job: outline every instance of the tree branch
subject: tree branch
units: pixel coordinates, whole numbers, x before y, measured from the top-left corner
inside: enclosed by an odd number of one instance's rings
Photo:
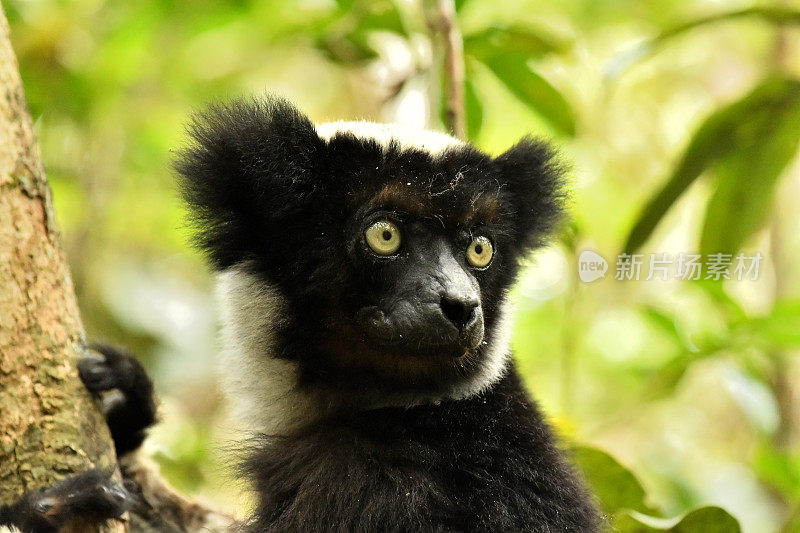
[[[75,354],[81,349],[83,332],[71,280],[52,215],[50,193],[41,162],[23,92],[16,60],[10,43],[8,23],[0,6],[0,503],[11,503],[24,492],[44,488],[69,475],[96,467],[110,472],[116,468],[114,449],[104,418],[79,379],[75,365]],[[102,531],[126,531],[127,526],[117,520]]]
[[[465,69],[462,36],[457,24],[454,0],[425,0],[425,13],[426,21],[431,31],[434,42],[440,41],[443,55],[444,99],[443,103],[446,126],[455,137],[462,139],[466,138],[465,100],[464,95]]]

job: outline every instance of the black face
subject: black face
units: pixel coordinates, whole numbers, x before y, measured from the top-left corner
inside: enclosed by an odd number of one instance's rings
[[[453,228],[449,232],[439,220],[420,218],[409,213],[380,209],[359,220],[360,230],[354,234],[353,259],[357,269],[372,271],[372,282],[364,284],[364,289],[358,298],[353,298],[356,304],[353,320],[368,339],[402,356],[458,358],[477,349],[484,339],[484,320],[481,302],[481,289],[476,273],[490,266],[493,249],[485,228]]]
[[[195,141],[177,163],[185,195],[197,218],[199,242],[219,270],[243,264],[282,294],[288,304],[276,354],[264,354],[299,361],[304,384],[389,392],[439,393],[475,379],[497,354],[496,328],[506,291],[515,278],[519,259],[548,236],[561,213],[561,176],[546,145],[526,139],[495,159],[464,143],[434,155],[394,143],[387,147],[343,132],[323,141],[307,118],[281,100],[239,102],[212,109],[197,118],[190,130]]]

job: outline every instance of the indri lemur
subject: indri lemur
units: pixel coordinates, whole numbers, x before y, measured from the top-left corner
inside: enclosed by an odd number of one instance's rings
[[[496,158],[445,134],[363,122],[315,124],[284,100],[266,98],[212,106],[194,119],[189,128],[192,142],[176,163],[183,194],[194,214],[199,244],[218,273],[224,339],[223,381],[241,416],[258,436],[245,467],[258,497],[254,516],[236,527],[255,532],[306,531],[597,531],[600,522],[590,496],[557,447],[538,408],[528,397],[509,354],[508,293],[523,258],[547,239],[562,215],[563,183],[560,168],[547,144],[526,138]],[[109,418],[120,456],[139,446],[154,412],[149,381],[134,359],[105,347],[105,360],[81,362],[81,375],[94,392],[120,387],[126,399]],[[99,473],[88,473],[73,515],[85,509],[110,516],[139,505],[145,491],[133,478],[122,492]],[[65,495],[58,485],[47,493],[30,495],[0,516],[26,531],[47,531],[47,525],[70,520],[52,509]]]

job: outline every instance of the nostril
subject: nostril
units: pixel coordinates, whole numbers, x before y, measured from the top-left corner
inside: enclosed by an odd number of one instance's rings
[[[453,299],[442,297],[440,304],[443,315],[460,330],[471,322],[477,307],[477,303]]]

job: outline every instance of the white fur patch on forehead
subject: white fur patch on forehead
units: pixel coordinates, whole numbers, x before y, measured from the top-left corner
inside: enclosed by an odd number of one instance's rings
[[[12,527],[6,526],[0,526],[0,533],[21,533],[21,531],[15,527],[11,526]]]
[[[435,156],[449,148],[465,146],[467,144],[447,134],[400,125],[376,123],[368,121],[340,121],[315,125],[317,133],[323,140],[328,141],[338,133],[350,133],[360,139],[376,141],[380,146],[387,148],[393,140],[402,148],[412,148],[421,150]]]

